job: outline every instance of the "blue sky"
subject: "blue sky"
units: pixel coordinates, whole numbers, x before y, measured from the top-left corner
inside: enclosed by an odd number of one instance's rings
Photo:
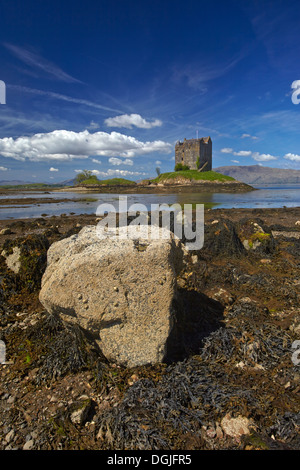
[[[0,2],[0,77],[6,88],[6,104],[0,104],[0,180],[14,180],[58,182],[75,177],[77,172],[88,168],[101,179],[118,176],[136,180],[156,175],[156,166],[163,172],[173,170],[175,141],[211,135],[213,143],[213,166],[261,164],[265,166],[300,169],[300,107],[297,103],[297,88],[291,89],[292,83],[300,79],[300,1],[230,0],[225,1],[165,0],[71,0],[16,1],[9,0]]]

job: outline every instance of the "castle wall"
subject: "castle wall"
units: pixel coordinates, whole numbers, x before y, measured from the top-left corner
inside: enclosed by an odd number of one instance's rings
[[[178,142],[175,146],[175,164],[180,163],[184,165],[188,165],[190,169],[197,169],[197,160],[199,156],[200,165],[199,168],[203,166],[206,161],[208,163],[202,171],[210,171],[212,168],[212,142],[210,138],[204,140],[203,138],[199,139],[184,140],[184,142]]]

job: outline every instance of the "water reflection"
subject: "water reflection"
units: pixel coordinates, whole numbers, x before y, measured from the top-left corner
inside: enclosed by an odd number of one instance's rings
[[[182,204],[204,204],[206,208],[257,208],[288,207],[300,207],[300,186],[293,187],[287,186],[281,186],[279,187],[269,187],[246,193],[192,193],[160,194],[126,194],[128,206],[137,203],[144,204],[147,208],[147,210],[151,210],[151,204],[167,204],[169,205],[177,203]],[[95,214],[97,209],[98,205],[104,203],[113,204],[117,211],[119,206],[119,194],[56,192],[51,193],[39,192],[33,192],[31,193],[20,193],[8,196],[11,198],[30,198],[34,197],[38,199],[47,197],[53,199],[53,203],[43,203],[10,205],[4,205],[0,206],[0,219],[28,218],[66,214]],[[56,199],[65,199],[69,200],[65,202],[55,202]],[[0,199],[6,198],[1,194]]]

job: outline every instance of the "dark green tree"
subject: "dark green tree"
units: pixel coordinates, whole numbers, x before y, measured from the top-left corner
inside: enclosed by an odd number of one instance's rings
[[[83,170],[81,173],[77,174],[76,179],[76,183],[79,184],[86,180],[90,179],[93,176],[91,171],[89,170]]]

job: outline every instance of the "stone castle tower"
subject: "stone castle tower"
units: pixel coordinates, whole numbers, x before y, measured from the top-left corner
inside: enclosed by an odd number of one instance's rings
[[[184,165],[188,165],[190,169],[201,169],[201,171],[208,171],[212,170],[212,141],[210,137],[204,137],[197,139],[192,139],[188,140],[186,139],[182,142],[177,142],[175,146],[175,165],[181,163]],[[197,160],[198,162],[198,168],[197,165]]]

